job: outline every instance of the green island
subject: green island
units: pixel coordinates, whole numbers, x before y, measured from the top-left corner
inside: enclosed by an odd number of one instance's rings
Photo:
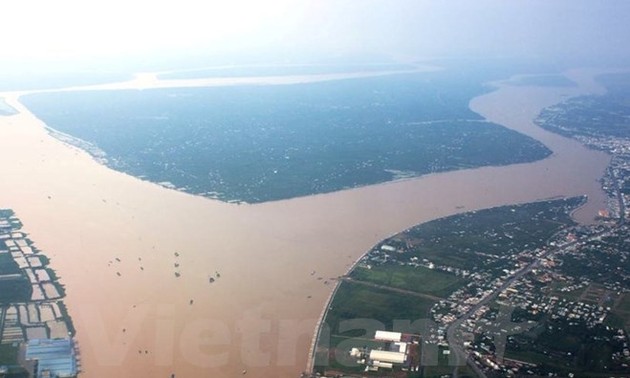
[[[22,224],[11,210],[0,209],[0,377],[34,377],[36,369],[39,377],[47,371],[55,376],[60,375],[69,377],[78,375],[77,353],[72,338],[75,332],[71,319],[62,299],[65,295],[64,289],[53,270],[49,266],[49,261],[22,230]]]
[[[488,73],[447,71],[415,73],[290,85],[279,85],[42,93],[24,96],[20,100],[47,124],[55,137],[83,148],[112,168],[172,188],[225,201],[256,203],[330,192],[439,172],[487,166],[496,166],[535,161],[548,156],[550,151],[537,141],[484,119],[468,108],[469,99],[491,90],[482,84],[488,80]]]
[[[585,198],[559,199],[465,213],[425,223],[404,231],[377,244],[355,265],[348,275],[340,277],[327,309],[312,352],[311,369],[303,376],[402,377],[475,376],[480,377],[528,376],[611,377],[627,376],[630,366],[630,229],[625,221],[630,214],[630,151],[627,147],[630,142],[630,74],[614,74],[598,78],[609,89],[605,95],[571,99],[543,111],[536,121],[542,127],[576,139],[590,147],[610,153],[612,161],[600,183],[608,196],[607,209],[600,211],[598,224],[578,225],[569,216]]]

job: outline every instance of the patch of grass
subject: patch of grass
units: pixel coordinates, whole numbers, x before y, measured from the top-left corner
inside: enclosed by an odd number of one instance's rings
[[[523,351],[505,350],[505,358],[513,359],[517,360],[531,363],[536,364],[542,364],[544,363],[549,364],[553,364],[553,358],[545,354],[532,351]],[[560,364],[560,368],[566,368],[566,364]]]
[[[19,347],[15,346],[15,347],[10,344],[0,344],[0,365],[13,365],[17,364],[17,359]]]
[[[30,301],[32,294],[32,287],[29,280],[23,274],[21,277],[13,279],[0,281],[0,304],[5,304]]]
[[[4,253],[0,255],[0,275],[13,274],[21,273],[21,271],[16,263],[10,253]]]
[[[624,296],[619,302],[615,309],[618,310],[630,313],[630,293],[625,293]]]
[[[381,285],[393,287],[441,297],[446,297],[451,293],[466,283],[466,281],[452,274],[442,272],[422,267],[403,266],[391,264],[375,266],[370,269],[359,267],[354,270],[351,275],[353,279],[369,282]]]
[[[329,326],[333,335],[339,335],[355,337],[364,337],[371,338],[377,329],[392,330],[395,320],[413,322],[420,319],[426,319],[428,312],[435,301],[382,289],[375,288],[351,282],[342,282],[332,303],[325,321]]]
[[[571,291],[565,292],[558,290],[565,286],[564,284],[557,282],[551,283],[551,290],[548,296],[555,296],[562,299],[566,299],[572,301],[578,301],[582,294],[587,290],[587,286]]]

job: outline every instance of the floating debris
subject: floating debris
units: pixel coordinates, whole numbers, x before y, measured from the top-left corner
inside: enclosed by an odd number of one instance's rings
[[[140,268],[143,272],[144,271],[144,267],[141,266]]]
[[[116,276],[121,276],[121,273],[119,272],[115,273],[118,275]]]
[[[191,305],[195,302],[194,301],[192,298],[189,302],[189,305]]]
[[[117,262],[121,262],[120,258],[116,257],[115,259]]]

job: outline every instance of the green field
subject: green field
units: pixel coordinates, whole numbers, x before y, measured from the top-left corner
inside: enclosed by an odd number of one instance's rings
[[[583,293],[587,290],[588,286],[582,287],[582,288],[567,292],[563,292],[558,290],[564,286],[560,283],[554,283],[556,282],[552,283],[551,282],[549,296],[554,296],[572,301],[577,301]]]
[[[395,292],[388,290],[375,288],[351,282],[342,282],[333,301],[325,321],[329,326],[334,335],[371,338],[376,329],[393,330],[394,321],[408,321],[413,322],[420,319],[426,319],[429,311],[435,301],[410,295]],[[350,326],[355,323],[346,321],[357,321],[355,329],[340,330],[340,325]]]
[[[19,268],[9,253],[0,253],[0,275],[13,274],[19,274],[22,276],[9,279],[0,279],[0,304],[5,304],[15,302],[22,302],[30,300],[32,293],[32,288],[28,279]],[[0,241],[0,249],[4,244]]]
[[[0,366],[5,365],[13,365],[17,361],[17,357],[19,348],[8,344],[0,344]]]
[[[452,274],[437,271],[422,267],[403,266],[391,264],[375,266],[370,269],[359,267],[352,272],[351,277],[356,280],[369,282],[381,285],[393,287],[425,294],[441,297],[446,297],[451,293],[463,285],[466,281]]]
[[[611,313],[606,320],[608,325],[609,324],[616,327],[623,328],[628,332],[630,332],[630,293],[625,293],[622,298],[619,302],[616,307],[613,308]]]
[[[630,312],[630,293],[626,293],[615,309],[618,310],[626,312]]]

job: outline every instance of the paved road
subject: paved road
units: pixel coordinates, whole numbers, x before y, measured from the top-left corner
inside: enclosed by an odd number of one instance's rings
[[[545,252],[535,260],[515,273],[499,287],[485,297],[465,314],[449,325],[447,329],[447,339],[449,346],[454,353],[455,361],[455,366],[453,370],[452,377],[457,378],[459,366],[464,359],[471,368],[472,368],[479,377],[486,378],[485,373],[474,363],[463,349],[460,342],[456,337],[456,331],[459,326],[473,315],[480,308],[496,298],[499,294],[505,290],[513,283],[531,271],[539,265],[541,260],[558,251],[572,246],[583,240],[576,240],[559,247],[550,249]],[[587,236],[588,239],[593,238],[600,236],[606,232],[606,231]]]
[[[620,210],[620,214],[619,225],[623,225],[625,222],[625,209],[622,191],[619,185],[619,181],[613,169],[609,168],[609,171],[613,179],[613,184],[614,182],[615,189],[617,196],[618,205]]]

